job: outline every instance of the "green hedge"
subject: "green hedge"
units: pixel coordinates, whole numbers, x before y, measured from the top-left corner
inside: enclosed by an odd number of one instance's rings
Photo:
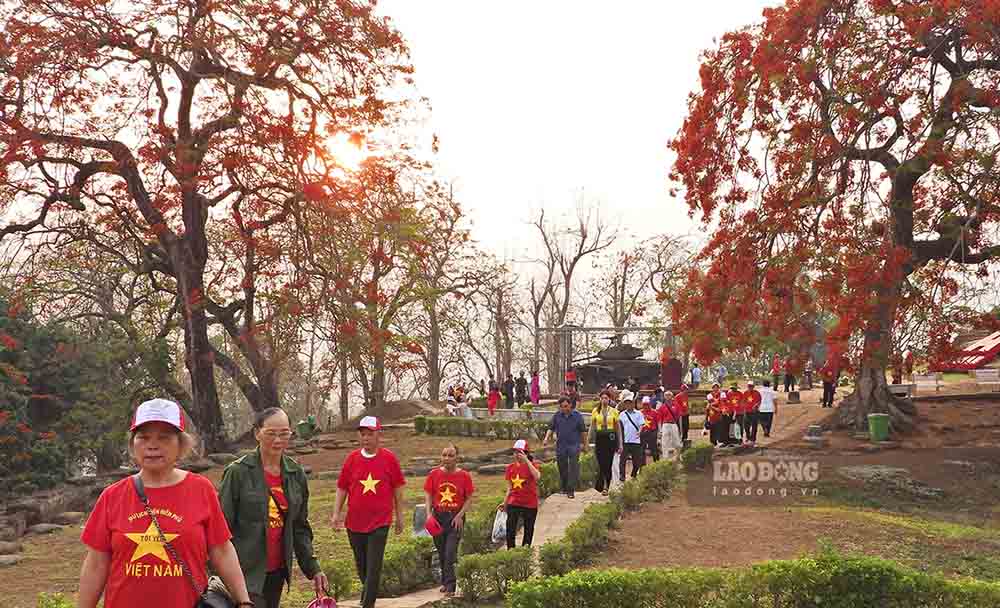
[[[414,421],[415,432],[431,435],[447,436],[486,437],[492,432],[500,439],[516,440],[520,438],[541,439],[548,428],[549,421],[535,420],[516,420],[482,419],[454,417],[437,417],[415,416]]]
[[[680,459],[686,472],[703,470],[710,466],[714,455],[714,446],[710,444],[696,444],[686,449],[681,452]]]
[[[386,547],[378,595],[385,597],[396,596],[434,584],[431,562],[434,551],[433,540],[429,537],[412,537],[401,540],[391,538]],[[321,564],[330,581],[331,592],[338,599],[355,594],[361,590],[353,559],[342,558],[328,561]]]
[[[510,586],[517,582],[527,580],[532,574],[533,556],[531,547],[521,547],[516,549],[491,553],[464,555],[459,561],[456,572],[459,586],[464,600],[474,602],[483,599],[492,599],[506,596]]]
[[[496,494],[483,497],[475,496],[473,507],[466,513],[459,550],[459,555],[466,555],[493,551],[495,547],[492,541],[492,532],[497,506],[504,500],[505,494]]]
[[[1000,584],[969,579],[955,580],[916,571],[884,559],[865,557],[845,557],[829,552],[816,557],[787,561],[768,562],[737,570],[689,569],[600,570],[578,571],[562,576],[532,579],[513,585],[507,597],[507,605],[522,608],[547,608],[553,606],[580,608],[606,608],[610,606],[627,606],[637,608],[976,608],[1000,605]]]

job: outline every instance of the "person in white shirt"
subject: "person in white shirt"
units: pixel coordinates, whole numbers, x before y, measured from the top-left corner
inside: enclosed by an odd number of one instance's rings
[[[765,380],[762,387],[756,390],[761,394],[761,400],[758,412],[758,421],[763,428],[765,438],[770,437],[774,416],[776,411],[775,400],[776,393],[771,387],[771,381]]]
[[[641,411],[635,409],[635,396],[630,390],[625,390],[620,394],[622,407],[619,416],[619,442],[618,451],[620,455],[620,479],[624,480],[626,475],[626,460],[632,460],[632,478],[636,477],[639,471],[645,463],[644,455],[641,442],[641,430],[645,422],[645,417]]]

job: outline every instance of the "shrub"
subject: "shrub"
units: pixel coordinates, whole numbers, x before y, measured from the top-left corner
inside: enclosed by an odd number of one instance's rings
[[[59,593],[40,593],[37,602],[37,608],[73,608],[77,605],[66,597]]]
[[[461,555],[490,552],[496,548],[492,541],[492,532],[497,506],[505,499],[503,494],[482,497],[476,496],[474,506],[466,513],[459,553]]]
[[[415,430],[419,433],[442,436],[456,436],[485,437],[493,432],[497,438],[511,440],[519,438],[543,438],[547,425],[547,421],[531,420],[478,419],[455,417],[433,417],[419,416],[414,419]]]
[[[435,551],[433,541],[430,537],[413,537],[404,541],[389,544],[386,549],[379,589],[379,594],[387,596],[401,595],[434,583],[434,579],[431,566],[432,558]]]
[[[571,554],[571,548],[568,542],[560,540],[545,543],[539,550],[539,557],[540,569],[543,576],[555,576],[569,573],[573,568],[573,564]]]
[[[352,559],[343,558],[321,562],[321,566],[329,581],[329,590],[335,599],[339,600],[352,595],[356,592],[360,590],[360,582],[357,577],[356,567]]]
[[[646,500],[662,501],[669,498],[673,490],[674,482],[678,476],[678,466],[673,460],[661,460],[644,466],[641,470],[642,486],[646,493]]]
[[[434,582],[431,564],[434,548],[432,539],[428,537],[413,537],[403,540],[390,542],[386,548],[379,588],[379,596],[396,596],[427,586]],[[331,593],[338,599],[352,595],[360,591],[360,585],[353,560],[348,558],[325,561],[321,565],[329,580]]]
[[[484,554],[475,554],[463,556],[457,565],[457,580],[465,600],[472,602],[482,599],[491,599],[505,596],[513,583],[526,580],[531,576],[533,561],[532,547],[521,547],[516,549]]]
[[[696,471],[703,470],[710,466],[713,458],[714,448],[711,444],[699,444],[682,451],[680,459],[685,471]]]
[[[611,492],[611,501],[624,510],[632,511],[638,509],[645,500],[645,489],[640,475],[638,478],[632,478],[626,481],[615,490]]]
[[[521,608],[541,608],[551,606],[572,606],[576,608],[604,608],[608,606],[700,608],[725,608],[771,606],[813,608],[967,608],[1000,605],[1000,583],[972,580],[952,580],[939,575],[921,573],[883,559],[866,557],[845,557],[827,551],[816,557],[764,563],[738,570],[691,569],[605,570],[578,571],[562,576],[532,579],[512,585],[507,604]]]

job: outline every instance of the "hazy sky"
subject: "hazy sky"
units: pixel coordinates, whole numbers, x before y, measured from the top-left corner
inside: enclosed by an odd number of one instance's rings
[[[455,182],[456,192],[474,221],[474,236],[498,256],[522,257],[535,251],[537,240],[527,223],[543,205],[549,217],[573,213],[582,190],[587,201],[599,201],[616,222],[640,238],[662,233],[685,233],[695,228],[682,202],[668,197],[667,177],[671,160],[665,142],[676,133],[685,116],[687,95],[697,86],[698,54],[724,33],[761,20],[761,10],[778,2],[761,0],[626,0],[615,2],[552,0],[381,0],[380,11],[391,16],[410,44],[419,92],[430,98],[433,108],[431,126],[441,139],[439,171]]]

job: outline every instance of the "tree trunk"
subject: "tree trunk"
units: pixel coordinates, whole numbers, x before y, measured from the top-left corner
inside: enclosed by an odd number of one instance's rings
[[[349,419],[349,398],[348,375],[348,359],[346,355],[343,355],[340,362],[340,400],[339,405],[341,420],[341,424],[346,424]]]
[[[214,349],[209,339],[207,317],[203,307],[193,305],[188,308],[189,316],[184,325],[185,341],[185,362],[191,381],[192,401],[188,412],[196,427],[205,449],[210,452],[224,451],[226,447],[222,417],[214,375]]]
[[[902,280],[897,284],[875,290],[878,301],[874,314],[866,326],[861,367],[856,377],[854,392],[842,401],[839,408],[838,417],[842,425],[862,431],[868,429],[868,413],[885,413],[890,415],[890,429],[895,432],[905,433],[913,429],[917,412],[911,401],[896,397],[889,392],[885,374],[891,345],[891,330],[900,292]]]
[[[430,329],[427,350],[427,355],[428,377],[427,376],[429,399],[432,401],[438,401],[440,397],[440,389],[442,378],[440,363],[440,353],[441,331],[440,324],[436,307],[432,304],[427,307],[427,311],[429,318]]]
[[[371,381],[371,392],[370,399],[365,406],[378,409],[384,404],[385,394],[385,354],[384,349],[380,348],[374,353],[373,362],[373,367]]]

